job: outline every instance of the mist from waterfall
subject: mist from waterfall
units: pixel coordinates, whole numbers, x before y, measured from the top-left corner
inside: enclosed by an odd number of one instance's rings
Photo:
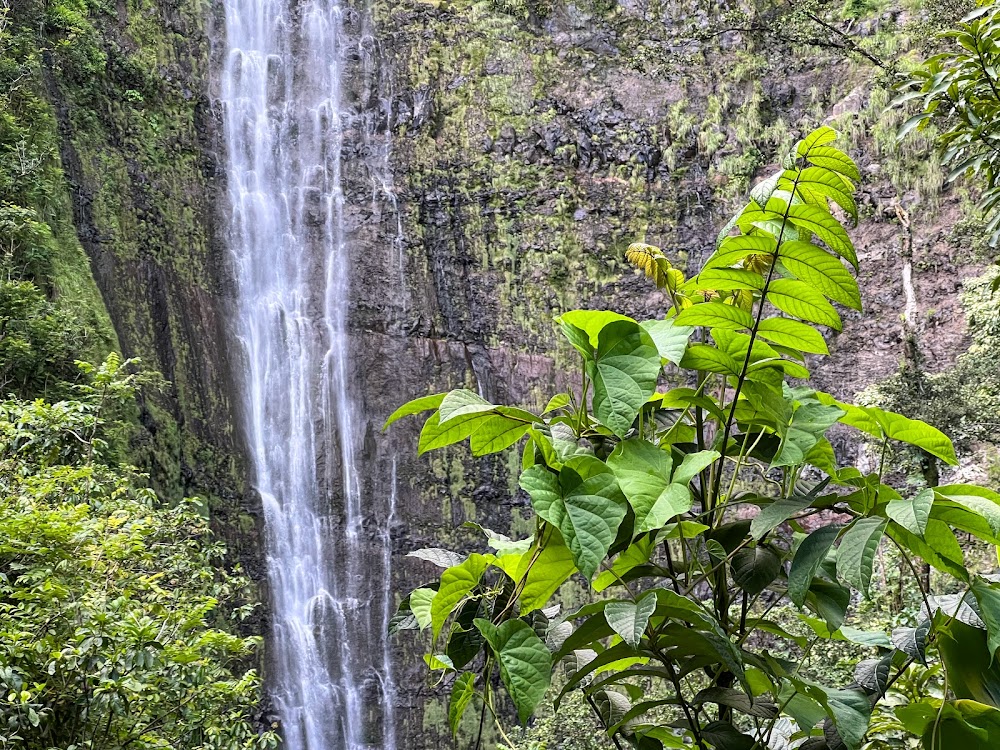
[[[351,270],[349,234],[345,228],[344,154],[351,142],[365,138],[366,118],[343,105],[344,86],[356,68],[364,76],[372,41],[361,14],[333,0],[224,0],[226,32],[221,91],[228,162],[229,240],[237,289],[235,332],[241,345],[240,385],[243,393],[244,429],[265,514],[272,628],[268,649],[268,681],[288,750],[394,749],[391,661],[384,634],[392,598],[388,596],[389,526],[395,506],[395,487],[376,520],[365,495],[363,440],[349,358],[347,327]]]

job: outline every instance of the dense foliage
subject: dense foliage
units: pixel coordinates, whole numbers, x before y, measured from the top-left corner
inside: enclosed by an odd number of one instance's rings
[[[112,356],[98,369],[85,368],[88,384],[78,386],[76,399],[58,402],[8,400],[0,404],[0,746],[25,750],[55,748],[115,749],[120,748],[265,748],[277,744],[271,733],[258,734],[249,717],[259,698],[259,681],[248,665],[259,640],[233,634],[252,607],[244,603],[246,582],[238,573],[225,572],[223,546],[213,539],[196,500],[164,508],[133,471],[114,462],[115,410],[132,400],[138,377],[130,372],[131,364]]]
[[[55,400],[72,394],[65,386],[78,378],[74,359],[99,352],[97,359],[105,353],[109,344],[99,316],[90,305],[88,283],[81,275],[89,272],[72,227],[51,106],[44,95],[43,66],[67,56],[85,55],[93,48],[85,3],[75,0],[42,3],[31,0],[0,0],[0,393],[30,398],[41,394]]]
[[[901,138],[913,130],[935,125],[939,130],[937,142],[941,149],[942,165],[949,168],[948,181],[967,174],[978,176],[984,184],[979,207],[988,215],[987,230],[990,234],[990,244],[995,246],[1000,239],[1000,116],[1000,4],[987,4],[966,17],[957,29],[946,31],[943,36],[952,42],[949,49],[927,59],[909,75],[896,102],[899,106],[916,100],[921,110],[904,123],[899,134]]]
[[[688,280],[657,248],[637,243],[626,255],[671,301],[662,319],[639,322],[611,311],[567,311],[556,322],[581,359],[580,390],[554,395],[541,414],[488,402],[467,389],[425,397],[400,408],[388,421],[430,410],[418,440],[420,453],[468,440],[475,456],[506,450],[524,439],[520,487],[531,500],[533,535],[516,540],[482,528],[491,551],[420,550],[411,554],[443,568],[436,580],[411,592],[401,605],[392,628],[430,630],[432,648],[424,659],[451,687],[449,719],[455,731],[469,707],[477,707],[479,731],[490,714],[504,734],[504,712],[497,700],[501,683],[523,723],[535,713],[561,663],[566,669],[554,703],[578,691],[615,747],[668,748],[855,750],[877,735],[882,745],[917,737],[925,748],[990,748],[1000,744],[1000,670],[992,658],[1000,642],[1000,585],[969,572],[956,532],[1000,545],[1000,495],[983,487],[955,484],[913,492],[887,485],[895,449],[913,446],[946,463],[957,462],[951,441],[936,428],[896,413],[845,403],[809,386],[808,357],[829,354],[820,326],[842,330],[837,304],[860,310],[856,251],[839,217],[856,217],[855,182],[861,177],[851,159],[832,145],[837,135],[825,126],[800,141],[779,170],[752,189],[750,202],[723,228],[715,254]],[[897,549],[918,617],[887,632],[863,630],[856,620],[857,604],[871,595],[875,562],[884,543]],[[844,684],[823,682],[811,664],[841,643],[868,650]],[[855,429],[870,446],[864,466],[839,467],[826,433],[839,423]],[[590,584],[593,601],[564,614],[558,605],[560,592],[581,578]],[[917,570],[917,558],[935,568],[944,584],[935,591]],[[909,699],[883,710],[889,688],[906,684]],[[794,625],[775,615],[789,606],[798,613]],[[938,669],[944,676],[941,691],[932,690]]]

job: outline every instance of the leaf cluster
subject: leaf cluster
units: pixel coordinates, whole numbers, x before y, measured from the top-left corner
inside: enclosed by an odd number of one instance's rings
[[[530,499],[535,534],[517,541],[484,529],[488,549],[463,556],[441,549],[412,553],[441,567],[440,577],[410,593],[394,619],[393,629],[429,629],[433,646],[425,661],[452,686],[450,720],[454,731],[471,705],[500,719],[493,679],[497,673],[522,722],[534,713],[557,672],[565,672],[554,701],[580,690],[601,727],[616,747],[667,748],[857,750],[865,740],[873,707],[913,662],[924,663],[936,643],[953,688],[945,698],[928,697],[899,709],[899,726],[935,748],[940,736],[994,736],[997,706],[991,659],[1000,643],[1000,585],[969,575],[955,531],[1000,545],[1000,495],[983,487],[953,484],[905,494],[886,483],[894,447],[913,446],[946,463],[958,462],[950,439],[932,426],[893,412],[843,402],[808,385],[810,357],[829,353],[821,327],[841,330],[840,306],[861,309],[857,254],[843,223],[856,217],[854,162],[833,144],[837,133],[824,126],[803,138],[776,173],[760,182],[720,235],[717,250],[689,280],[652,245],[631,245],[625,257],[670,298],[663,319],[639,322],[611,311],[571,311],[556,320],[581,362],[580,391],[555,394],[541,414],[490,403],[467,389],[426,397],[401,407],[388,421],[431,410],[418,440],[421,452],[468,440],[475,456],[501,451],[523,441],[519,486]],[[864,631],[850,624],[851,602],[870,596],[875,560],[882,543],[893,544],[915,574],[914,557],[945,573],[964,593],[949,601],[921,588],[923,614],[920,621],[888,633]],[[824,684],[805,668],[817,643],[839,641],[871,649],[849,685]],[[838,422],[854,429],[877,447],[876,470],[839,466],[825,433]],[[573,576],[587,581],[595,600],[565,614],[556,595]],[[796,633],[768,615],[783,602],[797,608],[801,627]],[[957,637],[958,627],[972,629],[976,638]]]
[[[951,680],[952,693],[911,703],[898,711],[899,726],[935,748],[940,737],[995,736],[997,691],[991,657],[1000,643],[1000,586],[968,574],[955,530],[1000,544],[1000,494],[972,485],[941,486],[907,496],[885,482],[894,446],[913,446],[946,463],[957,463],[951,440],[932,426],[889,411],[846,403],[809,387],[809,356],[829,353],[820,327],[841,330],[838,305],[859,309],[858,258],[843,221],[855,218],[857,167],[834,143],[837,134],[825,126],[804,137],[775,174],[760,182],[719,236],[718,248],[695,277],[685,278],[655,246],[632,245],[625,256],[671,299],[663,319],[640,322],[611,311],[571,311],[556,320],[581,362],[580,391],[555,394],[541,413],[490,403],[468,389],[430,396],[403,405],[386,423],[431,410],[418,440],[421,453],[468,440],[475,456],[503,451],[522,441],[520,482],[534,512],[534,535],[517,541],[483,528],[487,549],[464,556],[440,548],[412,553],[442,569],[437,579],[409,593],[393,621],[393,630],[429,629],[434,646],[424,661],[453,688],[449,716],[454,731],[472,705],[504,729],[494,683],[497,675],[522,722],[532,716],[560,670],[566,674],[554,702],[573,690],[582,693],[602,729],[617,747],[670,748],[856,750],[865,740],[872,708],[913,662],[925,662],[934,643]],[[917,557],[946,574],[965,592],[949,601],[921,588],[922,620],[889,633],[864,631],[849,624],[851,602],[870,595],[875,558],[882,543],[894,544],[912,571]],[[817,643],[847,641],[872,650],[848,685],[823,684],[803,669]],[[854,428],[877,446],[877,471],[839,466],[825,433],[837,422]],[[558,604],[558,591],[573,577],[587,581],[595,600],[566,614]],[[785,601],[797,608],[805,635],[791,631],[768,615]]]
[[[941,152],[941,164],[949,169],[948,182],[964,175],[975,176],[983,185],[979,208],[986,215],[991,247],[1000,241],[1000,89],[997,66],[1000,61],[1000,6],[991,4],[981,7],[964,18],[958,28],[944,32],[942,36],[951,42],[951,49],[928,58],[899,84],[900,93],[894,101],[898,107],[912,102],[919,106],[919,111],[903,123],[897,136],[901,139],[914,130],[922,130],[932,125],[938,128],[937,142]]]

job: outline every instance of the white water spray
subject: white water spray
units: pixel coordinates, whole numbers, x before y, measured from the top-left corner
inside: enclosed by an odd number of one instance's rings
[[[269,646],[270,682],[287,750],[394,750],[391,665],[384,634],[390,601],[388,597],[389,526],[366,522],[360,416],[356,410],[348,348],[347,317],[351,266],[344,220],[343,155],[347,144],[366,137],[363,117],[346,110],[341,99],[346,75],[371,36],[350,33],[359,16],[336,0],[224,0],[227,37],[221,93],[228,161],[230,242],[237,285],[236,328],[243,356],[244,427],[265,514],[273,629]],[[394,512],[394,489],[387,511]]]

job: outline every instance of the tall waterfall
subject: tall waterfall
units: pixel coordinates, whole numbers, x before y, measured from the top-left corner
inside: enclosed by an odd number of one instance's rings
[[[220,86],[228,160],[229,240],[237,286],[235,331],[241,344],[244,427],[265,515],[273,632],[269,645],[269,682],[288,750],[394,749],[391,664],[384,636],[388,610],[389,521],[394,510],[395,490],[374,510],[365,494],[363,436],[349,355],[348,318],[352,250],[344,219],[347,202],[344,180],[347,153],[365,136],[365,116],[343,105],[349,76],[366,74],[372,41],[362,14],[334,0],[225,0],[226,51]]]

